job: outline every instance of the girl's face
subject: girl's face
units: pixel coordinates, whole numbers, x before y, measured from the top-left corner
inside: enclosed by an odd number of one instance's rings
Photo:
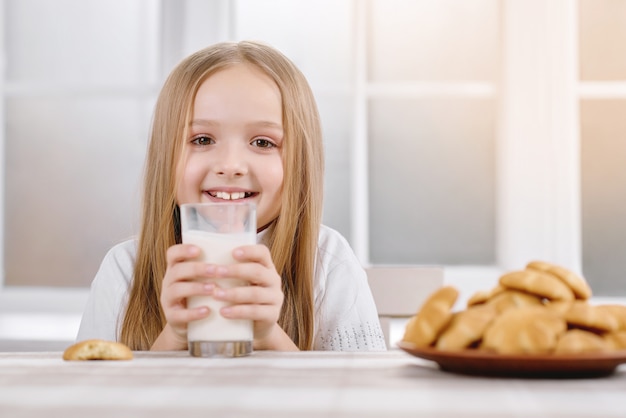
[[[202,83],[195,98],[192,118],[186,143],[185,159],[182,163],[182,178],[177,187],[177,200],[179,204],[206,202],[251,201],[257,204],[257,225],[259,229],[265,227],[279,215],[283,180],[282,148],[283,142],[282,108],[280,91],[274,81],[252,65],[236,64],[213,74]]]

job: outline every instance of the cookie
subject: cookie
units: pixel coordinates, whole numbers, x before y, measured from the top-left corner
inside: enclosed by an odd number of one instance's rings
[[[505,290],[505,288],[498,283],[495,287],[490,290],[481,290],[477,291],[468,299],[467,303],[467,307],[479,305],[484,303]]]
[[[440,333],[450,320],[452,316],[452,308],[458,297],[458,290],[451,286],[446,286],[439,289],[430,295],[424,303],[418,313],[410,319],[406,326],[403,341],[409,342],[419,347],[429,346],[436,340]]]
[[[450,351],[463,349],[468,347],[481,339],[485,330],[498,313],[497,309],[492,305],[479,305],[454,314],[449,324],[444,330],[437,340],[435,345],[438,349]]]
[[[542,306],[528,306],[519,308],[506,310],[502,314],[495,318],[484,334],[482,344],[485,348],[500,354],[543,354],[551,352],[555,347],[559,336],[566,331],[567,327],[565,321],[552,311]]]
[[[563,267],[551,263],[540,261],[533,261],[528,263],[526,267],[528,269],[546,272],[555,276],[568,286],[570,287],[577,299],[586,300],[592,296],[592,291],[585,279],[577,275],[571,271]]]
[[[595,333],[579,329],[571,329],[560,336],[557,342],[554,352],[556,354],[571,354],[607,351],[610,349],[609,345],[605,339]]]
[[[605,304],[603,305],[597,305],[596,308],[602,310],[609,312],[618,322],[618,326],[617,330],[626,330],[626,306],[617,304]]]
[[[499,313],[503,312],[508,309],[529,306],[537,306],[542,304],[542,299],[535,295],[512,289],[508,289],[503,291],[487,301],[484,305],[490,305],[496,308]]]
[[[97,339],[91,339],[75,343],[66,349],[63,354],[63,360],[129,360],[133,358],[133,354],[129,347],[121,343]]]
[[[589,304],[583,301],[577,301],[579,300],[573,302],[569,309],[564,313],[564,317],[568,324],[573,327],[583,328],[599,332],[608,332],[617,331],[619,324],[618,320],[611,313],[606,310]]]
[[[572,305],[573,301],[556,300],[552,301],[546,300],[544,302],[544,306],[547,308],[552,310],[557,313],[561,315],[561,316],[565,314],[565,312],[569,310]]]
[[[540,297],[552,300],[574,300],[574,294],[571,288],[553,275],[542,271],[534,270],[521,270],[508,273],[500,277],[499,283],[505,287],[515,289],[536,295]]]
[[[486,302],[490,297],[491,295],[491,291],[489,290],[477,290],[467,301],[467,307],[470,307],[482,304]]]
[[[603,337],[610,348],[614,350],[626,350],[626,330],[615,331],[617,332],[608,333],[604,334]]]

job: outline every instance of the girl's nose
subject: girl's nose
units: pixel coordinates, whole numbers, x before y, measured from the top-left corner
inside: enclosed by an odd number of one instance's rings
[[[247,165],[243,157],[243,153],[235,147],[229,146],[221,153],[217,157],[214,168],[217,176],[234,177],[244,176],[247,172]]]

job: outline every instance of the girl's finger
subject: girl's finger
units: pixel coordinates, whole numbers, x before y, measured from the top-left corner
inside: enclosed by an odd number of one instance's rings
[[[170,314],[168,318],[168,322],[172,324],[186,324],[191,321],[202,319],[206,317],[210,314],[210,309],[205,306],[191,309],[177,309],[170,311]]]
[[[188,298],[188,297],[198,295],[211,295],[215,288],[215,283],[205,283],[197,281],[189,281],[183,282],[181,281],[169,287],[166,298],[172,301],[177,301]]]
[[[177,244],[169,247],[166,253],[166,261],[168,266],[171,266],[177,263],[184,261],[191,260],[197,257],[200,253],[199,248],[194,245],[188,244]]]
[[[241,287],[227,288],[222,288],[218,287],[213,290],[213,297],[219,300],[226,301],[233,304],[247,304],[270,305],[281,305],[283,298],[282,292],[278,292],[275,290],[266,288],[259,286],[239,286]]]
[[[171,284],[181,281],[214,277],[216,266],[200,262],[179,262],[169,267],[163,282]]]
[[[275,270],[271,255],[269,248],[264,245],[258,244],[254,245],[242,246],[235,249],[232,254],[235,260],[242,262],[249,262],[258,263],[271,270]]]
[[[220,309],[220,313],[223,317],[231,319],[250,319],[254,321],[269,322],[275,322],[278,316],[280,307],[273,305],[247,305],[236,305],[225,307]]]
[[[281,288],[281,279],[275,270],[268,269],[258,263],[252,262],[245,262],[236,264],[216,266],[215,273],[215,277],[224,278],[231,278],[244,280],[252,285],[275,288]]]

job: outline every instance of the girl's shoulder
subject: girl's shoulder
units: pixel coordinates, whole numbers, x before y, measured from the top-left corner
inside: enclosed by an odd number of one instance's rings
[[[345,237],[338,231],[326,225],[322,224],[320,227],[319,234],[318,243],[320,247],[325,248],[329,246],[345,246],[350,247],[350,245]]]
[[[123,281],[129,282],[133,271],[136,258],[138,241],[135,239],[128,239],[128,240],[118,243],[108,250],[101,264],[99,272],[100,275],[108,276],[112,276],[125,279]]]
[[[358,263],[357,258],[347,239],[338,231],[326,225],[321,225],[319,233],[318,244],[318,251],[319,261],[325,266],[327,270],[332,270],[337,264],[352,263]]]
[[[130,261],[133,265],[136,257],[138,240],[133,238],[121,242],[117,244],[110,248],[105,256],[105,260],[116,261],[120,262],[123,261]]]

